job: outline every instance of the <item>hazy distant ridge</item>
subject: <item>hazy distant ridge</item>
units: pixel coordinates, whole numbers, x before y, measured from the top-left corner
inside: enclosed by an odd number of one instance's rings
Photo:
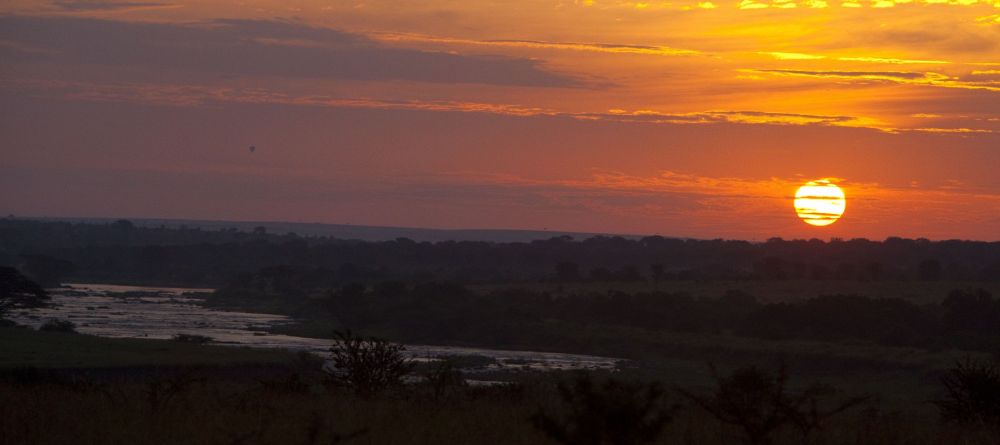
[[[137,226],[144,227],[160,227],[177,228],[183,226],[208,230],[235,228],[242,231],[251,231],[258,227],[265,227],[269,233],[282,234],[293,232],[302,236],[327,236],[342,239],[353,239],[367,241],[381,241],[403,238],[427,242],[449,241],[527,242],[534,240],[542,240],[560,236],[570,236],[578,240],[598,235],[622,236],[628,238],[640,238],[640,235],[611,234],[607,233],[533,230],[473,229],[437,229],[402,227],[368,226],[360,225],[287,222],[194,220],[178,219],[42,217],[22,217],[22,219],[45,221],[59,221],[79,223],[110,223],[119,219],[127,219]]]

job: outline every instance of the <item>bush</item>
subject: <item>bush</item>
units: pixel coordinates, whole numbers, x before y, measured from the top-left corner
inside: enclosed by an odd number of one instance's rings
[[[38,331],[53,332],[76,333],[76,324],[67,320],[52,319],[47,321],[39,327]]]
[[[750,445],[770,444],[772,435],[785,426],[794,426],[805,436],[814,430],[819,429],[827,418],[847,410],[866,401],[866,397],[851,398],[825,410],[819,409],[819,399],[833,392],[832,388],[816,383],[798,394],[788,394],[786,387],[788,376],[783,365],[773,374],[751,366],[735,370],[730,376],[720,377],[713,366],[712,373],[716,381],[716,390],[712,395],[702,396],[680,389],[680,393],[723,423],[739,427],[743,435],[743,442]]]
[[[172,337],[172,341],[183,343],[198,344],[206,344],[214,340],[212,338],[207,336],[192,334],[177,334]]]
[[[350,331],[340,332],[335,332],[336,340],[330,350],[334,367],[329,373],[335,383],[348,387],[361,396],[372,396],[388,388],[401,384],[403,377],[410,373],[413,367],[413,362],[404,356],[405,347],[379,338],[355,336]]]
[[[435,362],[426,370],[422,374],[424,380],[423,382],[432,392],[434,398],[438,399],[450,392],[457,389],[466,387],[467,383],[462,372],[459,369],[452,361],[446,359]]]
[[[50,298],[43,288],[20,273],[17,269],[10,267],[0,267],[0,319],[7,312],[13,309],[24,309],[29,308],[44,307]]]
[[[656,384],[625,383],[611,378],[597,385],[589,377],[581,376],[571,385],[559,384],[559,393],[563,408],[562,413],[552,414],[540,410],[530,418],[534,426],[556,441],[567,445],[586,444],[604,444],[625,445],[649,443],[655,441],[665,427],[672,419],[673,407],[666,407],[663,402],[664,391]]]
[[[935,402],[940,410],[942,419],[948,422],[963,424],[982,424],[1000,426],[1000,370],[995,363],[968,359],[963,362],[956,362],[956,366],[940,379],[947,392],[946,398]]]
[[[483,368],[498,364],[496,358],[477,354],[466,354],[464,355],[441,355],[434,357],[440,361],[445,361],[454,367],[462,369],[469,368]]]

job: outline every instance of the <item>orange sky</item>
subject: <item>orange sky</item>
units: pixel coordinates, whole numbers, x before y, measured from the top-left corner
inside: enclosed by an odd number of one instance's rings
[[[19,215],[156,217],[297,221],[453,228],[527,228],[754,239],[904,236],[1000,240],[1000,2],[965,0],[656,2],[584,1],[198,1],[13,1],[0,5],[0,142],[0,211]],[[844,219],[828,227],[810,227],[796,218],[791,201],[798,184],[835,177],[848,195]]]

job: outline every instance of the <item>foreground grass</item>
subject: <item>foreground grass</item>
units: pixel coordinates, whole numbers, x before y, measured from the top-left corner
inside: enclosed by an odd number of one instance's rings
[[[243,364],[288,364],[294,355],[285,351],[191,344],[162,340],[126,339],[111,339],[71,333],[51,332],[40,332],[24,328],[0,327],[0,368],[26,367],[49,368],[99,368],[143,366],[220,365]]]
[[[268,444],[277,443],[300,444],[543,444],[554,443],[534,428],[528,418],[540,408],[551,409],[557,396],[550,381],[538,380],[514,386],[487,388],[456,387],[439,398],[417,385],[372,398],[360,398],[346,391],[315,385],[284,385],[285,378],[259,382],[204,378],[190,373],[152,377],[142,380],[90,383],[68,382],[57,379],[0,380],[0,443],[65,444]],[[777,434],[773,445],[894,444],[957,444],[978,445],[995,444],[1000,437],[992,430],[941,425],[933,412],[900,410],[895,412],[873,405],[842,415],[806,438],[791,429]],[[738,432],[721,424],[696,407],[683,406],[655,444],[740,444]]]
[[[524,374],[519,384],[485,388],[452,386],[442,393],[421,382],[367,399],[325,384],[316,362],[302,361],[285,352],[184,344],[168,341],[106,339],[75,334],[40,332],[17,328],[0,328],[0,417],[0,443],[73,444],[322,444],[341,443],[374,444],[553,444],[528,421],[540,409],[550,410],[559,405],[556,382],[568,376],[562,372]],[[692,355],[681,359],[677,353],[635,363],[639,366],[617,373],[617,378],[661,381],[667,387],[705,392],[709,388],[705,358],[717,359],[724,369],[750,360],[769,365],[775,351],[811,358],[789,366],[795,372],[798,364],[814,362],[814,368],[827,368],[824,381],[841,386],[843,396],[878,388],[891,398],[875,397],[866,405],[832,420],[822,430],[805,437],[793,430],[779,432],[772,445],[897,444],[954,444],[983,445],[1000,443],[996,430],[943,425],[926,397],[938,389],[925,373],[945,364],[951,356],[921,356],[903,351],[868,350],[841,344],[843,351],[817,349],[817,344],[770,345],[722,337],[672,335],[653,339],[665,354],[671,345]],[[738,432],[718,422],[701,409],[686,403],[671,389],[667,401],[681,405],[656,444],[740,444]],[[885,356],[889,368],[873,367],[866,361],[877,355]],[[816,370],[798,376],[792,386],[818,378]],[[711,352],[728,340],[733,347]],[[860,354],[864,360],[852,363],[851,354]],[[125,371],[102,374],[107,367]]]
[[[851,341],[765,340],[725,334],[697,333],[677,333],[618,326],[580,326],[568,323],[549,322],[542,326],[524,326],[496,336],[502,342],[490,344],[435,342],[457,346],[486,346],[490,348],[587,354],[627,359],[621,372],[636,377],[674,382],[686,386],[703,386],[711,383],[708,364],[712,364],[723,370],[754,364],[769,366],[784,363],[805,381],[824,380],[858,393],[870,394],[892,404],[922,403],[939,396],[938,376],[957,362],[966,358],[987,359],[992,355],[980,352],[955,350],[929,350],[920,348],[884,346],[867,342]],[[329,338],[333,331],[331,323],[313,320],[272,328],[272,332],[306,337]],[[369,332],[403,341],[415,341],[384,332]]]

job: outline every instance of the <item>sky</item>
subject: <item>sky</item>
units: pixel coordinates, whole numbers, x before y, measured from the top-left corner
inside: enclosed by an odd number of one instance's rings
[[[611,1],[334,1],[298,0],[196,1],[7,1],[0,11],[0,212],[22,216],[130,217],[312,222],[437,228],[536,229],[735,239],[889,237],[1000,240],[1000,0],[772,0],[641,2]],[[824,178],[841,186],[847,198],[845,215],[831,226],[815,227],[800,221],[792,203],[798,185]]]

